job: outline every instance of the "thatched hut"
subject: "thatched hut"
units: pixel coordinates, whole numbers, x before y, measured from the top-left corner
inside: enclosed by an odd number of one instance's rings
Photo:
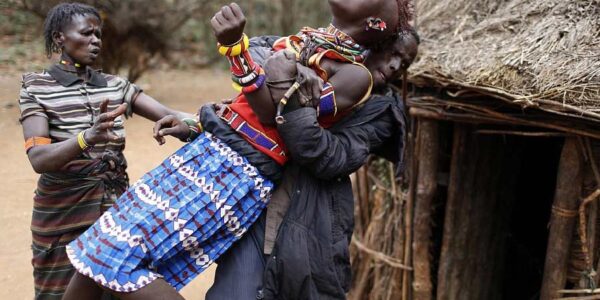
[[[394,200],[365,204],[364,197],[377,198],[377,188],[369,195],[363,182],[367,176],[358,172],[359,200],[354,258],[357,281],[351,296],[357,299],[563,299],[599,299],[600,237],[599,218],[600,170],[600,1],[524,0],[493,1],[489,0],[415,0],[417,15],[416,26],[422,37],[419,59],[410,69],[410,96],[407,101],[412,125],[407,156],[419,158],[408,162],[405,193],[393,190]],[[402,213],[401,221],[376,214]],[[385,293],[368,292],[369,289],[387,289]]]

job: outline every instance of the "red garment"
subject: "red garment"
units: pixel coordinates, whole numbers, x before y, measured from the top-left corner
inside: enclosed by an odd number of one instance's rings
[[[237,126],[232,126],[237,132],[253,146],[273,159],[281,165],[285,164],[288,159],[287,153],[288,153],[284,143],[279,134],[275,126],[267,126],[260,122],[257,115],[253,111],[244,94],[239,94],[232,104],[227,105],[231,110],[239,115],[243,120],[260,134],[267,138],[279,146],[280,147],[274,149],[265,147],[264,145],[258,142],[256,136],[253,137],[238,130],[239,125]]]

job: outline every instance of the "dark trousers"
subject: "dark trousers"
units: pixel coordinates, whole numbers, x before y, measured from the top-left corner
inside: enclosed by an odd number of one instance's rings
[[[264,211],[257,221],[240,240],[235,243],[228,251],[217,260],[217,266],[214,283],[208,291],[205,297],[206,300],[229,300],[233,299],[240,300],[261,299],[263,278],[263,274],[265,267],[267,256],[263,254],[263,247],[264,243],[266,211]]]

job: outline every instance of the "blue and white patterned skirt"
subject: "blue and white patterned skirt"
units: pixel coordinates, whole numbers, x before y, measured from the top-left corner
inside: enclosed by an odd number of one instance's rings
[[[197,139],[181,148],[150,172],[146,174],[118,199],[114,206],[107,211],[82,235],[67,246],[67,255],[76,269],[105,287],[118,292],[131,292],[143,287],[160,276],[178,291],[209,266],[237,240],[241,237],[256,220],[269,200],[273,183],[260,175],[254,166],[210,133],[203,133]]]

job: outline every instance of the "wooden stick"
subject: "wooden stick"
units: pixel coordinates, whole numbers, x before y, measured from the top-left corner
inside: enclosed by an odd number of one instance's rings
[[[357,175],[357,183],[359,196],[358,200],[359,204],[359,210],[360,214],[361,222],[365,227],[363,229],[363,234],[365,233],[367,228],[370,221],[369,214],[370,216],[369,201],[369,188],[367,174],[368,172],[366,171],[367,165],[363,165],[356,173]]]
[[[548,242],[540,300],[550,300],[558,297],[557,291],[565,287],[569,251],[573,233],[575,222],[574,218],[557,212],[554,208],[551,216]],[[559,164],[553,207],[565,211],[573,211],[577,209],[578,203],[578,199],[581,193],[582,179],[582,167],[581,155],[578,150],[576,138],[567,138],[563,147]]]
[[[591,130],[587,131],[578,129],[571,128],[570,126],[558,125],[547,121],[543,122],[527,120],[522,119],[505,114],[492,109],[487,108],[480,104],[474,104],[449,100],[443,100],[430,96],[424,96],[420,97],[415,97],[411,98],[411,102],[422,100],[427,101],[431,105],[434,103],[439,103],[438,106],[448,107],[449,106],[457,108],[478,115],[484,114],[488,116],[507,121],[516,122],[520,122],[525,125],[534,126],[559,130],[561,131],[577,133],[583,135],[598,138],[600,137],[600,133]]]
[[[557,293],[562,294],[593,294],[600,293],[600,289],[593,289],[595,290],[587,289],[565,289],[561,290],[558,290]]]
[[[557,298],[553,298],[553,300],[596,300],[600,299],[600,295],[591,295],[589,296],[577,296],[573,297]]]
[[[485,134],[508,135],[526,136],[530,137],[558,137],[573,136],[568,134],[559,132],[530,132],[522,131],[500,130],[488,130],[483,129],[479,130],[476,130],[475,133],[480,134]]]
[[[486,113],[492,112],[491,115],[497,118],[475,116],[473,115],[463,115],[455,114],[426,111],[415,107],[411,107],[409,113],[414,116],[420,116],[432,119],[451,121],[456,121],[479,124],[484,123],[509,124],[516,125],[523,125],[532,126],[557,130],[578,135],[590,137],[597,139],[600,139],[600,133],[573,128],[554,124],[535,121],[525,120],[504,115],[500,113],[493,112],[485,109]]]
[[[414,275],[413,284],[414,298],[426,300],[432,299],[433,289],[431,275],[431,269],[430,248],[431,250],[432,203],[437,191],[437,176],[439,147],[438,130],[438,122],[433,120],[419,119],[418,131],[419,141],[419,152],[416,154],[420,162],[419,164],[417,180],[417,186],[415,198],[414,225],[413,256]]]
[[[390,267],[407,270],[413,270],[413,268],[402,263],[399,259],[391,257],[385,254],[369,248],[362,243],[354,236],[351,241],[358,249],[367,254],[371,256],[373,259],[378,260],[390,266]]]
[[[590,195],[585,198],[581,203],[578,210],[579,212],[579,225],[578,230],[581,242],[582,253],[584,254],[585,263],[586,265],[586,271],[592,271],[593,265],[593,256],[590,252],[589,243],[587,239],[587,232],[588,228],[586,228],[586,212],[585,207],[593,201],[596,201],[600,195],[600,189],[598,189]],[[597,220],[594,218],[592,223],[596,223]],[[594,214],[595,217],[595,211]]]
[[[442,108],[451,107],[458,108],[458,109],[470,111],[474,114],[478,115],[485,114],[489,116],[495,116],[504,119],[508,118],[510,120],[518,120],[524,122],[534,122],[531,126],[553,125],[553,124],[546,122],[538,122],[516,118],[502,113],[493,109],[487,108],[486,107],[485,103],[475,102],[472,101],[468,102],[461,102],[453,100],[444,100],[431,96],[423,96],[419,97],[412,97],[409,104],[412,106],[424,106],[444,107]],[[563,131],[567,131],[571,128],[567,126],[561,126]],[[582,119],[596,123],[597,119],[590,119],[584,118]],[[544,117],[547,120],[552,118]],[[572,117],[571,115],[567,115],[568,117]]]
[[[444,220],[443,235],[441,251],[439,263],[437,292],[436,299],[440,300],[453,299],[455,298],[450,294],[453,289],[453,285],[452,280],[459,271],[460,264],[455,261],[450,252],[454,246],[454,242],[455,236],[461,234],[454,218],[462,208],[459,206],[460,200],[458,196],[459,184],[459,178],[465,165],[464,161],[466,149],[466,142],[468,131],[465,125],[461,125],[457,124],[454,129],[450,167],[450,180],[448,188],[448,195]]]
[[[411,145],[413,155],[411,157],[411,164],[409,188],[408,195],[405,207],[405,213],[404,217],[405,225],[404,254],[403,262],[406,264],[412,261],[411,257],[412,231],[412,224],[413,220],[412,213],[414,203],[416,184],[417,180],[418,166],[419,166],[417,157],[414,156],[414,153],[419,153],[419,142],[420,138],[417,129],[416,131],[416,124],[411,129],[412,142]],[[409,288],[410,284],[411,275],[408,270],[404,270],[402,277],[402,300],[407,300],[411,299],[410,295],[413,290]]]
[[[398,295],[402,295],[402,278],[403,270],[399,269],[393,269],[390,275],[390,280],[388,297],[384,300],[389,300],[396,299]],[[398,186],[394,165],[390,162],[389,167],[390,178],[392,179],[392,196],[394,200],[393,203],[393,211],[402,212],[404,207],[403,202],[405,198],[401,198],[401,192]],[[403,228],[398,228],[392,247],[393,251],[392,253],[393,257],[399,257],[404,258],[404,240],[400,233]],[[397,224],[404,224],[404,219],[399,219]]]

